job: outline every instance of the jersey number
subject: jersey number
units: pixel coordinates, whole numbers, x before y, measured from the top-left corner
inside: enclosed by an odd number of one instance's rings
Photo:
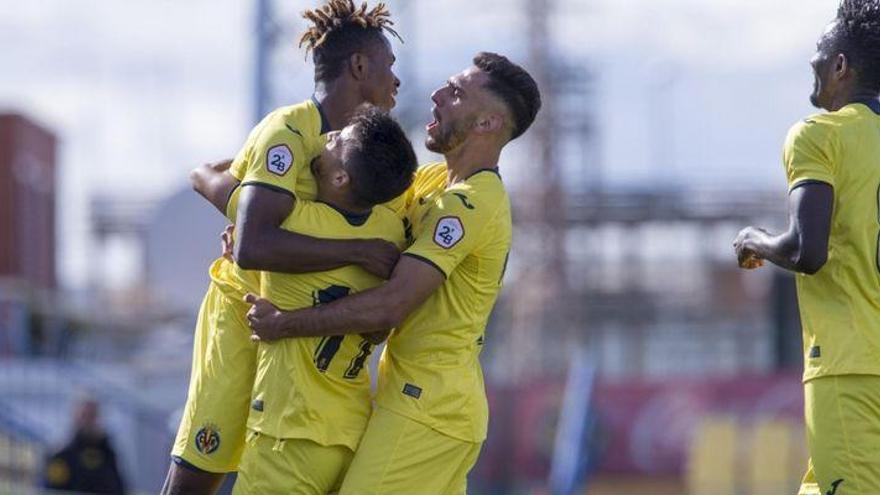
[[[345,336],[329,336],[321,339],[316,348],[313,356],[314,362],[319,372],[324,373],[329,367],[331,362],[341,347]],[[325,289],[313,291],[313,307],[328,303],[346,296],[350,293],[350,288],[334,285]],[[352,360],[343,376],[347,379],[353,379],[357,377],[372,351],[372,345],[364,339],[360,346],[360,352]]]
[[[344,337],[342,336],[334,336],[330,337],[323,337],[316,348],[314,355],[314,361],[317,368],[322,373],[327,370],[333,358],[339,350]]]
[[[359,353],[354,357],[344,375],[344,378],[349,379],[353,379],[357,377],[366,362],[372,351],[372,346],[368,341],[363,340],[360,345]]]
[[[318,370],[322,373],[326,372],[332,360],[338,352],[345,336],[323,337],[314,351],[314,362]],[[373,347],[368,341],[364,340],[360,343],[359,352],[351,361],[343,376],[346,379],[356,379],[363,368],[372,351]]]

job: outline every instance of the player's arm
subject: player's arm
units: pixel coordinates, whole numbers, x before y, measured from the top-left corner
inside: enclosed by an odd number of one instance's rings
[[[249,293],[246,300],[253,305],[247,316],[257,339],[268,341],[293,337],[340,335],[352,333],[378,332],[399,326],[407,316],[420,306],[445,280],[443,273],[429,263],[405,255],[396,266],[390,280],[383,285],[339,299],[331,303],[296,311],[282,311],[268,301]]]
[[[765,259],[785,269],[801,273],[813,274],[819,271],[827,260],[834,196],[835,163],[839,161],[840,143],[836,128],[821,118],[810,118],[794,125],[788,133],[784,150],[783,159],[789,187],[788,209],[789,213],[789,228],[782,234],[772,234],[762,229],[750,227],[741,231],[734,242],[739,263],[742,268],[756,268]]]
[[[291,233],[278,228],[293,208],[293,197],[270,190],[270,194],[263,195],[256,193],[257,199],[253,200],[254,194],[242,194],[241,204],[244,200],[256,202],[246,215],[237,215],[236,221],[244,220],[238,230],[242,240],[232,246],[244,244],[248,247],[243,254],[238,250],[239,265],[248,269],[260,269],[293,273],[301,273],[326,270],[349,264],[357,264],[374,274],[387,278],[399,255],[397,248],[381,240],[343,241],[325,240]],[[227,172],[233,160],[229,159],[199,166],[190,173],[190,181],[194,189],[222,213],[226,215],[229,198],[241,182]],[[268,243],[281,248],[275,249],[260,249],[260,235],[267,230]],[[259,225],[268,217],[271,221],[268,228],[260,229]],[[280,231],[280,240],[271,237]],[[250,227],[245,234],[244,224]]]
[[[233,159],[227,159],[216,162],[204,164],[194,169],[190,172],[189,178],[192,188],[223,214],[225,215],[228,201],[231,194],[239,184],[239,180],[232,176],[228,171],[232,163]]]
[[[337,335],[377,331],[396,327],[432,294],[467,256],[483,243],[483,238],[493,230],[487,226],[498,210],[498,202],[491,194],[479,195],[465,189],[458,189],[442,195],[431,208],[413,245],[405,252],[388,282],[381,286],[316,307],[289,312],[280,311],[269,303],[249,294],[248,300],[253,306],[247,316],[256,338],[267,340],[292,337]]]
[[[348,241],[319,239],[287,231],[280,227],[292,211],[295,203],[294,189],[299,174],[309,174],[311,154],[306,148],[303,135],[282,121],[269,121],[255,138],[237,201],[236,224],[236,241],[233,252],[236,262],[245,269],[294,273],[303,273],[328,270],[351,264],[359,265],[371,273],[388,278],[399,255],[396,246],[381,240],[364,240]]]
[[[767,260],[776,265],[788,270],[808,274],[814,274],[820,270],[827,260],[834,194],[832,186],[826,183],[815,181],[802,183],[790,191],[788,200],[789,216],[789,228],[782,234],[772,234],[760,228],[748,227],[741,231],[734,242],[739,264],[744,268],[754,268],[760,265],[754,260]]]
[[[295,200],[291,193],[259,184],[245,184],[241,192],[236,221],[237,238],[233,250],[233,256],[240,267],[245,269],[291,273],[304,273],[329,270],[348,265],[355,264],[376,275],[387,279],[399,256],[399,250],[392,243],[379,239],[351,240],[336,240],[316,238],[281,229],[282,223],[292,211]]]

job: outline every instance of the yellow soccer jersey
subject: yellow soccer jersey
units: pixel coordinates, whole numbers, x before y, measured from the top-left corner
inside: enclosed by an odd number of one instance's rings
[[[805,363],[804,380],[830,375],[853,374],[880,374],[880,256],[878,243],[880,233],[880,117],[863,104],[850,104],[836,112],[815,115],[797,124],[789,131],[784,150],[784,164],[790,189],[812,180],[830,184],[835,192],[827,263],[814,275],[798,274],[796,279],[804,341]]]
[[[434,162],[422,166],[417,170],[412,184],[402,195],[385,204],[402,218],[406,230],[407,246],[413,243],[413,219],[420,220],[433,202],[446,189],[447,175],[447,170],[445,162]]]
[[[511,216],[509,200],[500,177],[495,169],[479,171],[461,183],[445,187],[445,170],[441,164],[423,170],[419,177],[420,187],[409,210],[416,241],[403,253],[432,265],[446,276],[446,280],[392,335],[381,361],[377,404],[461,440],[476,442],[485,440],[488,412],[479,357],[488,318],[500,290],[511,240]]]
[[[356,333],[348,336],[287,339],[270,343],[261,343],[258,348],[257,369],[248,424],[249,428],[277,438],[305,438],[324,445],[343,445],[355,450],[371,413],[369,377],[367,367],[372,346]],[[347,266],[333,270],[306,274],[261,273],[262,295],[283,309],[292,310],[326,303],[380,284],[380,279],[355,266]],[[293,212],[283,224],[283,228],[306,235],[336,239],[381,238],[403,247],[404,231],[401,220],[389,209],[383,206],[376,206],[370,215],[357,218],[344,215],[327,204],[297,200]]]
[[[251,132],[243,147],[236,156],[230,168],[230,173],[241,181],[241,185],[233,191],[227,205],[227,217],[234,222],[237,214],[238,198],[242,187],[249,185],[265,187],[289,194],[301,200],[313,200],[317,192],[316,182],[310,170],[310,163],[323,149],[329,126],[316,101],[313,97],[299,104],[279,108],[267,115]],[[259,292],[259,273],[240,269],[235,263],[219,258],[211,265],[210,272],[213,281],[230,297],[243,297],[246,292]]]
[[[434,162],[420,166],[414,175],[412,184],[406,191],[396,198],[384,204],[402,219],[405,225],[410,226],[409,217],[412,209],[424,206],[430,197],[434,197],[446,189],[447,171],[445,162]],[[407,228],[408,245],[412,242],[411,229]]]

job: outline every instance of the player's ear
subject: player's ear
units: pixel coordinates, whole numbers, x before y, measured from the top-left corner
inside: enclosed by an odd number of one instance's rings
[[[835,76],[839,79],[843,78],[846,74],[849,67],[848,59],[845,54],[839,52],[835,58],[834,66],[834,70]]]
[[[336,168],[332,173],[330,178],[332,186],[339,189],[344,188],[348,186],[350,182],[350,177],[348,173],[342,168]]]
[[[358,81],[363,81],[367,77],[369,61],[365,55],[359,52],[354,52],[349,59],[349,70],[352,77]]]
[[[475,124],[475,129],[478,133],[487,134],[498,132],[504,126],[504,116],[494,112],[481,115],[477,120]]]

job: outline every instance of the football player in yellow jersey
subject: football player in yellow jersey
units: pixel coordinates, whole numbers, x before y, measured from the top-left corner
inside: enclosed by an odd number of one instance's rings
[[[813,115],[791,127],[784,147],[784,166],[789,185],[790,228],[779,235],[754,227],[743,229],[733,243],[742,268],[757,268],[764,259],[795,273],[804,341],[805,420],[811,461],[799,493],[803,495],[880,495],[880,272],[880,127],[880,0],[843,0],[837,16],[822,35],[811,63],[816,78],[811,103],[827,112]]]
[[[337,490],[366,426],[371,411],[370,382],[366,366],[372,347],[371,341],[358,335],[292,339],[259,345],[248,427],[250,438],[243,452],[234,493],[293,493],[321,495]],[[297,202],[292,213],[282,224],[283,228],[303,234],[333,239],[381,238],[403,248],[405,241],[404,227],[396,213],[382,204],[402,194],[412,181],[417,161],[411,145],[401,129],[387,114],[374,110],[358,116],[340,133],[334,133],[325,150],[311,166],[318,185],[317,202],[302,200]],[[261,294],[283,309],[298,309],[326,303],[378,285],[382,279],[353,264],[328,271],[303,274],[262,272]]]
[[[377,275],[388,276],[400,253],[395,245],[382,240],[339,240],[314,238],[283,229],[282,222],[290,215],[297,199],[314,199],[316,186],[308,165],[321,152],[327,131],[341,129],[362,103],[370,103],[387,110],[393,107],[399,81],[391,69],[395,59],[385,32],[392,33],[388,10],[381,3],[371,10],[347,0],[329,0],[323,7],[303,14],[312,24],[300,41],[311,51],[315,65],[315,93],[310,100],[272,112],[254,129],[229,170],[221,179],[233,193],[216,194],[201,190],[210,185],[201,172],[194,174],[194,186],[237,223],[235,262],[220,257],[211,267],[211,282],[199,313],[194,340],[193,363],[189,391],[163,493],[213,494],[227,472],[235,471],[244,445],[246,422],[257,357],[244,316],[248,308],[242,301],[245,292],[259,292],[258,270],[300,273],[333,269],[354,263]],[[232,189],[239,181],[243,186]]]
[[[499,291],[511,242],[510,203],[497,168],[502,148],[529,128],[541,105],[536,81],[524,70],[501,55],[480,52],[470,66],[432,94],[434,121],[427,126],[427,148],[444,154],[446,162],[419,171],[408,214],[416,238],[404,253],[386,284],[327,304],[298,311],[284,311],[252,294],[247,299],[254,305],[247,315],[257,338],[268,341],[290,337],[326,337],[394,328],[380,365],[376,406],[342,486],[340,494],[430,494],[465,493],[467,473],[475,463],[487,430],[488,412],[479,359],[486,323]]]

